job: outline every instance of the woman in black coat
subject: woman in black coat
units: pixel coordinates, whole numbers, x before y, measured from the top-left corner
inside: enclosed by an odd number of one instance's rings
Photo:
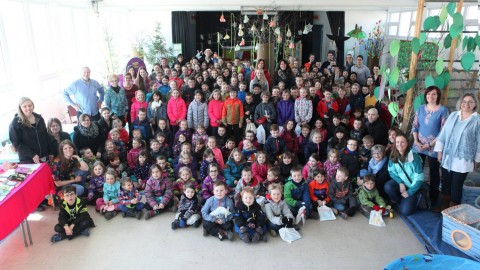
[[[79,125],[74,128],[73,142],[78,152],[85,148],[91,149],[93,153],[95,153],[97,158],[101,158],[101,153],[103,152],[104,144],[102,131],[95,122],[92,122],[91,117],[87,114],[82,114],[79,119]]]
[[[282,59],[279,61],[279,65],[277,70],[274,75],[274,85],[278,85],[279,82],[282,81],[285,83],[285,89],[290,89],[294,84],[295,80],[291,69],[289,65],[286,60]]]
[[[19,102],[18,111],[10,125],[9,130],[9,138],[18,153],[20,163],[37,163],[44,162],[53,157],[53,149],[51,144],[51,140],[46,127],[45,122],[41,115],[34,112],[34,105],[32,100],[26,97],[22,97]]]
[[[70,135],[66,132],[63,131],[61,121],[57,118],[51,118],[48,120],[47,127],[47,131],[51,137],[52,141],[51,143],[52,145],[53,156],[55,157],[57,156],[59,151],[58,147],[60,143],[64,140],[69,140],[71,141]]]

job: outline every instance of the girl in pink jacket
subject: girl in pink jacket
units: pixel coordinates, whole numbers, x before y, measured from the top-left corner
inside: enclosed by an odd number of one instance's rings
[[[180,93],[178,90],[172,90],[171,95],[171,97],[168,102],[167,107],[167,114],[170,121],[170,125],[172,130],[172,134],[176,134],[179,128],[179,125],[180,121],[186,119],[187,111],[187,109],[185,101],[181,98]]]
[[[222,111],[224,102],[222,100],[220,91],[217,89],[218,90],[214,90],[211,96],[210,100],[208,104],[208,112],[210,124],[210,126],[212,130],[212,135],[216,135],[218,127],[221,122],[222,116]]]
[[[133,123],[138,115],[138,111],[142,108],[147,109],[148,105],[148,104],[145,100],[145,95],[143,91],[139,90],[137,90],[135,94],[135,101],[132,103],[130,113],[131,122]]]

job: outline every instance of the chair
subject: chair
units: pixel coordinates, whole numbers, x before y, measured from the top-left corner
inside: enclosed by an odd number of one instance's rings
[[[78,123],[77,118],[77,112],[73,106],[69,105],[67,107],[67,112],[69,116],[70,120],[70,123]],[[73,116],[73,121],[72,119]]]

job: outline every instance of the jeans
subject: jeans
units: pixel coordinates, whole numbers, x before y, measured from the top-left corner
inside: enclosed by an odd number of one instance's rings
[[[430,192],[429,190],[430,199],[432,203],[432,205],[436,203],[438,199],[440,182],[440,163],[439,163],[437,158],[431,157],[423,154],[419,154],[421,157],[423,161],[423,165],[425,165],[425,161],[428,159],[429,168],[430,184]]]
[[[137,211],[141,211],[144,207],[145,206],[144,203],[138,202],[140,203],[135,204],[134,207],[130,208],[125,205],[120,204],[118,205],[118,209],[122,212],[127,212],[129,208],[130,209],[135,209]]]
[[[442,168],[442,194],[449,196],[451,196],[451,201],[457,204],[461,203],[463,189],[463,185],[465,180],[468,173],[461,173],[453,171],[449,171],[446,169]]]
[[[393,203],[398,203],[398,211],[404,215],[408,216],[414,213],[417,209],[418,201],[417,194],[412,195],[405,198],[401,196],[400,189],[400,185],[393,179],[389,181],[384,185],[385,192]]]
[[[89,174],[89,172],[88,171],[84,171],[79,169],[77,169],[74,173],[75,178],[77,176],[81,176],[82,180],[81,180],[80,184],[77,185],[85,186],[87,178],[87,177]]]
[[[85,220],[80,222],[79,223],[73,222],[75,225],[72,231],[72,236],[68,237],[71,238],[72,238],[79,235],[82,231],[91,227],[90,225],[91,225],[89,220]],[[58,233],[65,234],[66,234],[64,227],[59,224],[56,224],[54,228],[54,231]]]

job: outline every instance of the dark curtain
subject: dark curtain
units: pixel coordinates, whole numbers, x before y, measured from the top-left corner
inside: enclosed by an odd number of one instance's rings
[[[332,34],[335,38],[334,40],[336,44],[337,48],[336,62],[337,66],[343,67],[344,63],[344,41],[343,37],[345,36],[345,12],[341,11],[336,11],[334,12],[327,12],[326,11]]]
[[[196,38],[195,23],[195,12],[173,11],[172,14],[172,39],[173,43],[182,43],[182,52],[185,59],[191,59],[196,53],[195,43],[196,43],[195,36]]]

